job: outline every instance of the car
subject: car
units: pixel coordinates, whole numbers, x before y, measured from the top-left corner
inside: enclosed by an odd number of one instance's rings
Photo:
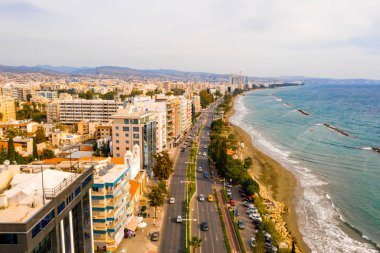
[[[213,202],[214,200],[213,196],[210,194],[208,196],[208,200],[209,202]]]
[[[240,229],[244,229],[245,227],[243,220],[238,220],[238,228]]]
[[[171,197],[169,201],[170,204],[174,204],[175,202],[175,198],[173,197]]]
[[[203,194],[200,194],[199,197],[199,201],[205,201],[205,199]]]
[[[243,201],[243,206],[248,207],[249,207],[251,203],[247,201]]]
[[[205,171],[204,173],[204,177],[208,178],[209,176],[209,175],[208,171]]]
[[[177,216],[176,222],[178,223],[182,223],[182,218],[179,214],[179,216]]]
[[[225,185],[226,187],[231,188],[233,187],[232,184],[230,184],[226,182]]]
[[[226,191],[227,195],[231,195],[232,193],[230,189],[227,189]]]
[[[250,246],[253,248],[257,247],[256,246],[256,242],[255,238],[252,237],[250,240]]]
[[[235,206],[235,202],[232,198],[230,201],[230,205],[233,206]]]
[[[198,151],[198,155],[201,155],[203,153],[199,152]]]
[[[186,149],[187,147],[185,144],[182,148],[182,149]]]
[[[208,229],[209,227],[207,222],[202,222],[200,226],[202,231],[208,231]]]
[[[237,208],[235,206],[234,210],[234,214],[235,216],[239,216],[239,212]]]
[[[204,149],[207,149],[207,145],[206,146],[205,144]]]
[[[150,238],[152,242],[153,241],[158,241],[159,239],[159,232],[157,231],[152,233]]]
[[[207,156],[207,153],[205,152],[203,152],[203,156]]]
[[[201,172],[203,171],[202,167],[198,167],[198,171]]]

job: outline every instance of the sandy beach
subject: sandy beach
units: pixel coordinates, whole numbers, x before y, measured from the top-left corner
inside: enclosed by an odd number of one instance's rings
[[[295,194],[298,182],[296,178],[292,173],[277,162],[257,149],[252,143],[251,136],[238,126],[231,124],[231,130],[237,137],[240,141],[244,142],[245,146],[241,151],[241,155],[244,157],[251,157],[253,161],[253,164],[249,171],[250,175],[257,179],[262,187],[264,186],[270,197],[276,201],[284,203],[288,210],[283,216],[283,218],[287,225],[286,227],[294,238],[296,238],[297,243],[300,250],[305,253],[311,252],[310,248],[305,244],[299,231],[298,226],[298,219],[294,208]],[[234,98],[231,105],[232,109],[226,113],[225,118],[228,122],[230,118],[234,113],[233,104],[234,102]]]

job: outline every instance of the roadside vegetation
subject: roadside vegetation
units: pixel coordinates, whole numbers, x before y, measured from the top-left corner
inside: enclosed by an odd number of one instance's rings
[[[191,234],[191,227],[190,223],[188,219],[190,219],[191,205],[190,207],[192,197],[193,197],[196,191],[196,172],[197,150],[197,143],[194,143],[190,151],[188,160],[187,169],[186,184],[188,184],[186,188],[187,192],[186,195],[187,197],[185,201],[185,208],[186,218],[185,222],[186,228],[185,248],[185,252],[189,252],[190,249],[189,246],[191,242],[190,240]],[[186,242],[190,242],[187,245]]]
[[[231,252],[231,248],[228,236],[227,235],[226,226],[223,217],[222,212],[220,206],[219,199],[217,197],[216,191],[214,188],[214,193],[217,206],[218,210],[219,217],[222,227],[225,240],[225,244],[227,249],[227,252],[229,253]]]
[[[173,172],[174,171],[173,166],[174,164],[172,160],[170,159],[169,154],[166,150],[154,155],[155,162],[154,165],[152,169],[154,174],[154,176],[158,178],[158,180],[167,180]]]

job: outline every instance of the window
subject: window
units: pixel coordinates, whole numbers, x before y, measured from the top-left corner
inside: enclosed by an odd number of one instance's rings
[[[125,137],[129,137],[129,134],[125,134]]]
[[[89,175],[82,183],[82,188],[85,188],[87,185],[92,179],[92,175]]]
[[[139,130],[139,127],[133,127],[133,131],[136,132],[140,131]]]
[[[53,210],[45,216],[42,220],[33,227],[32,232],[32,238],[34,238],[37,234],[43,230],[46,225],[50,223],[50,221],[54,219],[54,210]]]
[[[134,140],[133,145],[139,145],[139,141],[135,141]]]
[[[121,148],[117,147],[116,146],[116,150],[119,150]]]
[[[116,143],[119,143],[119,140],[116,140]]]
[[[75,197],[79,195],[81,191],[81,190],[80,186],[78,186],[75,191]]]
[[[95,192],[99,192],[99,188],[97,187],[92,187],[92,190]]]
[[[129,144],[129,140],[126,140],[126,144]]]
[[[129,131],[129,127],[123,127],[123,131]]]
[[[116,133],[116,137],[119,137],[119,135],[120,134]]]
[[[0,234],[0,244],[17,244],[18,242],[17,238],[17,234]]]
[[[131,123],[134,124],[139,124],[139,120],[137,119],[131,119]]]
[[[120,154],[115,155],[118,157],[120,157]]]
[[[139,138],[139,134],[133,134],[133,138]]]
[[[64,210],[65,206],[65,202],[63,201],[57,208],[57,214],[59,214]]]
[[[124,124],[129,124],[129,119],[124,119]]]
[[[119,130],[119,127],[117,126],[114,128],[117,130]]]

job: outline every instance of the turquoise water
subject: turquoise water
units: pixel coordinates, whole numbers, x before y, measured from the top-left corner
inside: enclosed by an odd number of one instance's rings
[[[352,238],[341,229],[343,221],[356,229],[361,236],[380,246],[380,154],[373,151],[370,147],[380,147],[380,86],[358,85],[311,85],[254,91],[238,98],[235,105],[236,113],[232,118],[232,122],[243,127],[252,135],[254,144],[295,173],[301,183],[296,208],[299,218],[299,226],[306,242],[314,252],[378,252],[378,248],[363,240],[360,242]],[[323,125],[325,122],[347,132],[350,136],[345,136]],[[310,116],[303,115],[298,109],[306,111]]]

